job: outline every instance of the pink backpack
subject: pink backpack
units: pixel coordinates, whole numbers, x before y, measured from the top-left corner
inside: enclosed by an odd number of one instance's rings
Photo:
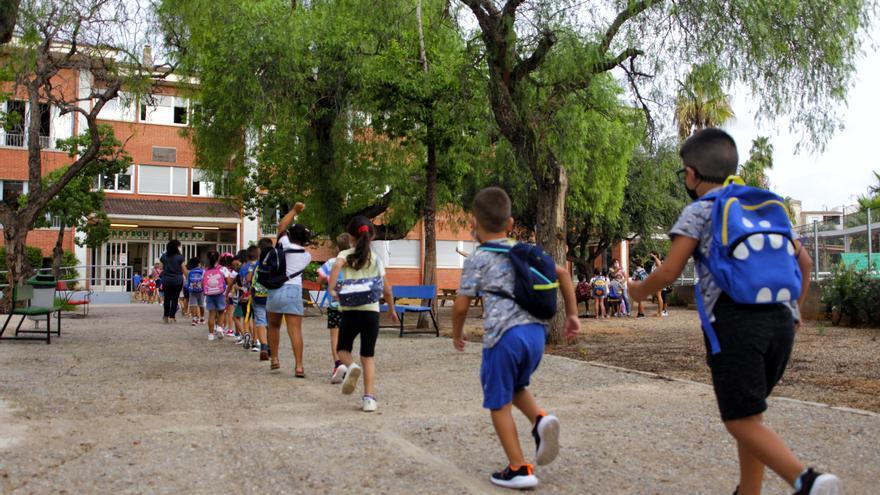
[[[225,293],[226,289],[226,280],[219,265],[217,265],[205,271],[203,279],[204,294],[210,296],[217,295]]]

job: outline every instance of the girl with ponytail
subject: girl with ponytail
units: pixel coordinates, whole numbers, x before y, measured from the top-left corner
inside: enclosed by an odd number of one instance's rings
[[[329,289],[332,297],[338,300],[342,318],[337,349],[344,375],[342,393],[348,395],[355,391],[362,371],[364,375],[364,392],[361,405],[364,412],[372,412],[378,408],[374,393],[375,369],[374,359],[375,347],[379,331],[379,296],[383,294],[388,306],[389,316],[397,322],[391,288],[385,278],[385,268],[381,260],[371,252],[371,242],[375,235],[375,228],[369,219],[359,215],[349,222],[347,230],[355,246],[339,253],[328,280],[337,281],[342,273],[342,281]],[[353,362],[352,352],[354,340],[360,334],[360,346],[361,366]]]

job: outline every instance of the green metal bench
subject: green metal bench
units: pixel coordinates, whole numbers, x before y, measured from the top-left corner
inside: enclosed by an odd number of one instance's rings
[[[45,340],[47,344],[51,344],[51,336],[53,332],[51,328],[51,321],[53,312],[57,315],[57,327],[54,333],[60,337],[60,318],[61,306],[37,306],[33,305],[35,286],[30,284],[13,287],[13,308],[10,312],[0,332],[0,340]],[[22,324],[27,317],[33,318],[46,316],[46,329],[26,330],[21,329]],[[16,327],[14,336],[3,336],[13,316],[23,316]],[[46,335],[41,337],[20,334],[35,334]],[[40,287],[36,290],[48,290],[44,287]],[[19,306],[20,303],[26,303],[26,306]],[[54,282],[52,290],[54,296]]]

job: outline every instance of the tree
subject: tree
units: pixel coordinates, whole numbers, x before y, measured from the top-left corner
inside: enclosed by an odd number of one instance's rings
[[[868,187],[868,191],[866,195],[863,195],[858,198],[858,203],[861,211],[874,210],[880,213],[880,172],[876,171],[873,172],[876,183]]]
[[[18,12],[21,0],[0,0],[0,44],[8,43],[12,38],[14,32],[15,22],[18,16]]]
[[[694,133],[708,127],[719,127],[733,119],[735,115],[723,86],[724,77],[719,68],[712,64],[705,63],[694,66],[683,82],[678,81],[679,88],[675,103],[675,119],[677,123],[679,138],[683,140]]]
[[[531,173],[537,206],[537,239],[559,263],[565,259],[565,203],[570,169],[546,135],[554,130],[554,117],[560,109],[576,100],[590,102],[584,95],[600,76],[619,67],[638,104],[648,112],[650,103],[643,95],[649,80],[666,80],[655,76],[692,60],[712,62],[733,79],[746,83],[760,97],[766,118],[792,112],[792,122],[821,144],[834,130],[838,122],[835,105],[845,98],[859,46],[857,35],[867,24],[872,10],[864,1],[852,0],[830,3],[820,0],[804,0],[780,10],[776,4],[744,7],[737,2],[663,2],[655,0],[627,1],[619,11],[620,2],[590,2],[581,13],[576,10],[581,3],[553,0],[526,3],[522,0],[460,0],[474,13],[483,47],[480,60],[485,63],[490,104],[501,135],[508,141],[515,156]],[[560,65],[548,72],[559,46],[568,46],[577,56],[575,65]],[[552,342],[561,341],[556,325],[549,336]],[[637,60],[646,58],[648,70],[637,65]],[[602,12],[617,12],[610,18],[603,17]]]
[[[35,227],[52,227],[53,221],[60,222],[56,243],[53,249],[52,273],[57,280],[60,276],[60,269],[63,257],[63,240],[66,229],[77,229],[85,235],[80,239],[76,239],[77,244],[94,248],[102,245],[109,237],[109,219],[102,210],[104,195],[102,190],[94,188],[94,180],[100,175],[109,176],[126,171],[132,162],[132,158],[122,148],[122,143],[115,138],[112,127],[103,124],[99,129],[102,145],[98,156],[84,168],[82,172],[71,180],[46,205],[43,216],[36,220]],[[67,140],[58,147],[67,151],[71,157],[75,157],[79,149],[88,146],[90,137],[84,134]],[[62,167],[43,177],[43,189],[49,187],[67,172],[67,167]]]
[[[768,137],[763,136],[759,136],[753,140],[749,159],[740,167],[739,176],[750,186],[766,189],[770,189],[770,182],[768,177],[766,171],[773,168],[773,146],[770,142]]]
[[[1,57],[3,70],[13,75],[13,95],[23,95],[32,111],[20,116],[27,138],[29,191],[26,204],[0,204],[0,217],[7,249],[8,280],[10,284],[20,283],[26,275],[23,271],[24,251],[27,233],[43,215],[50,200],[59,194],[66,185],[85,172],[86,167],[99,157],[103,143],[97,117],[107,103],[116,98],[123,87],[135,94],[149,91],[151,84],[168,73],[169,66],[143,66],[137,46],[128,42],[128,30],[140,12],[126,0],[29,0],[20,7],[17,25],[22,35],[18,43],[3,46]],[[43,169],[40,134],[43,112],[37,110],[43,104],[58,109],[58,116],[76,115],[86,128],[80,130],[88,136],[87,145],[79,147],[76,157],[52,183],[44,185],[41,179]],[[71,95],[59,81],[60,74],[68,69],[93,79],[95,84]]]

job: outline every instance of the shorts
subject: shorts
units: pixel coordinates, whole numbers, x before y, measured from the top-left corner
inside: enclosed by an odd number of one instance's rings
[[[246,311],[246,303],[245,301],[244,306],[240,303],[235,304],[234,306],[233,317],[236,318],[244,318]]]
[[[345,351],[351,353],[352,351],[355,338],[360,334],[360,357],[373,357],[375,353],[375,348],[379,332],[379,312],[373,311],[342,311],[339,338],[337,346],[337,351]]]
[[[266,327],[268,323],[267,316],[266,305],[252,304],[251,308],[252,316],[255,326],[259,326]]]
[[[226,307],[225,300],[226,299],[224,294],[218,294],[216,295],[206,295],[206,309],[209,311],[215,310],[218,311],[224,311]]]
[[[206,297],[204,292],[199,292],[195,293],[189,293],[189,301],[190,305],[194,306],[198,306],[204,308],[206,304]]]
[[[304,310],[302,296],[302,289],[301,285],[286,284],[277,289],[269,290],[268,293],[266,308],[268,313],[285,314],[303,316]]]
[[[740,419],[762,413],[767,409],[766,399],[783,375],[792,351],[794,336],[794,320],[788,307],[782,304],[752,305],[737,304],[724,293],[714,307],[715,321],[713,325],[720,347],[720,352],[712,356],[706,337],[707,359],[711,372],[716,398],[723,421]]]
[[[341,323],[342,319],[342,312],[337,309],[331,308],[327,308],[327,315],[328,318],[327,323],[327,328],[330,329],[340,328]]]
[[[507,330],[493,347],[483,349],[480,377],[484,395],[483,408],[497,410],[512,402],[515,393],[527,387],[530,383],[530,377],[536,371],[543,355],[546,337],[546,331],[544,325],[532,323],[513,327]]]

